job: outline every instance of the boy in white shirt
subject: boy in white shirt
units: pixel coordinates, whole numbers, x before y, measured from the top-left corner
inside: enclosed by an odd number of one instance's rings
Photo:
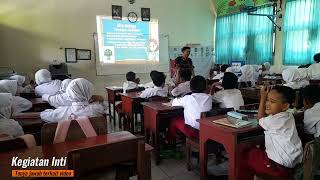
[[[190,70],[181,70],[180,72],[179,70],[180,76],[180,81],[181,81],[171,92],[172,95],[176,97],[181,96],[183,96],[191,92],[190,85],[190,81],[192,73]]]
[[[127,81],[123,83],[123,93],[126,93],[127,90],[135,89],[139,87],[138,86],[140,80],[137,77],[136,79],[136,74],[133,72],[131,71],[127,73],[126,76]]]
[[[222,84],[223,90],[221,90],[213,94],[213,101],[219,102],[220,104],[220,108],[234,108],[235,110],[239,110],[240,106],[242,106],[244,105],[244,101],[240,90],[238,89],[236,89],[238,85],[237,84],[238,80],[237,76],[233,73],[229,72],[225,72],[224,75],[222,82]],[[211,91],[212,93],[217,84],[213,84]]]
[[[314,59],[315,63],[309,66],[308,69],[308,75],[309,79],[316,79],[316,80],[320,79],[320,53],[314,55]]]
[[[155,86],[155,87],[146,89],[140,94],[140,98],[149,98],[155,96],[167,97],[168,93],[168,88],[169,87],[165,86],[165,78],[166,78],[163,72],[156,72],[154,75],[153,79],[152,79]]]
[[[319,91],[320,93],[320,87],[317,85],[309,85],[304,88],[302,92],[304,108],[305,108],[304,117],[304,129],[305,133],[312,135],[316,138],[317,137],[319,137],[320,133],[320,96]]]
[[[263,87],[260,92],[261,96],[258,114],[259,124],[264,130],[265,138],[265,149],[256,148],[249,150],[247,154],[244,155],[240,161],[242,164],[239,171],[240,172],[239,176],[241,180],[253,180],[255,174],[263,174],[278,177],[288,177],[293,168],[298,164],[302,162],[303,154],[302,144],[297,132],[294,118],[291,113],[286,112],[295,99],[295,92],[292,88],[284,86],[275,86],[271,91],[269,87]]]
[[[186,136],[190,138],[199,138],[199,122],[196,121],[199,119],[202,112],[210,111],[212,108],[212,100],[211,96],[205,93],[206,89],[206,79],[201,76],[194,76],[190,82],[190,86],[192,93],[191,95],[187,95],[181,98],[175,98],[172,103],[172,106],[182,106],[184,109],[184,117],[177,117],[170,120],[170,123],[168,135],[168,140],[173,143],[174,143],[176,136],[177,132],[180,131]]]
[[[154,70],[150,72],[150,77],[152,81],[148,83],[147,83],[143,86],[146,88],[153,88],[154,86],[154,82],[153,84],[154,75],[159,71]]]
[[[227,68],[229,68],[229,65],[225,64],[223,65],[222,65],[220,69],[220,73],[216,75],[216,76],[211,79],[215,80],[219,80],[219,81],[223,79],[224,73],[225,73]]]

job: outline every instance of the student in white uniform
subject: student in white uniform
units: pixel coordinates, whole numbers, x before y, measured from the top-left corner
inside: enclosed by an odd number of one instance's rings
[[[309,85],[309,81],[303,79],[298,70],[299,69],[293,68],[288,68],[284,70],[283,69],[282,76],[283,79],[286,83],[283,85],[286,86],[291,87],[293,89],[299,89],[304,87],[308,85]]]
[[[61,81],[59,80],[52,80],[51,74],[48,70],[44,69],[40,69],[42,70],[37,71],[35,75],[35,80],[37,85],[35,89],[35,92],[36,96],[41,97],[45,94],[52,95],[57,94],[60,89],[61,85]]]
[[[262,72],[261,73],[262,77],[263,77],[270,74],[270,72],[271,64],[268,62],[266,62],[262,64]]]
[[[261,96],[258,117],[260,126],[264,129],[265,139],[265,148],[254,148],[248,151],[248,153],[243,155],[240,161],[243,164],[239,166],[239,179],[253,180],[255,174],[261,174],[270,175],[274,177],[288,177],[292,169],[298,164],[302,162],[303,156],[303,150],[301,141],[298,135],[295,123],[295,119],[291,113],[286,112],[295,99],[295,92],[292,88],[284,86],[276,86],[272,89],[263,86],[260,92]]]
[[[25,76],[19,75],[14,75],[10,77],[9,80],[16,80],[18,85],[17,90],[17,94],[30,92],[33,91],[33,87],[32,89],[31,86],[24,86],[25,80],[26,79]]]
[[[190,85],[190,81],[192,73],[190,70],[181,70],[180,72],[179,70],[180,76],[180,81],[181,81],[171,92],[172,95],[176,97],[181,96],[183,96],[191,92]]]
[[[31,107],[32,109],[32,103],[28,100],[19,96],[16,96],[17,90],[17,81],[15,80],[0,80],[0,93],[10,93],[13,97],[12,103],[13,113],[14,114],[29,110]]]
[[[320,53],[314,55],[314,59],[315,63],[309,66],[308,71],[308,75],[309,79],[316,80],[320,79]]]
[[[66,93],[68,97],[68,99],[72,102],[72,106],[68,106],[58,107],[58,108],[54,110],[50,109],[43,111],[40,115],[42,120],[48,122],[59,122],[57,121],[68,119],[72,114],[77,116],[81,116],[96,117],[103,116],[104,112],[104,108],[101,104],[97,102],[93,103],[90,104],[89,101],[92,96],[93,90],[94,88],[91,82],[83,78],[79,78],[71,81],[71,82],[67,88]]]
[[[216,76],[211,79],[216,80],[220,80],[218,81],[222,80],[223,77],[225,72],[226,72],[227,68],[229,68],[229,65],[225,64],[223,65],[222,65],[220,69],[220,73],[216,75]]]
[[[146,88],[153,88],[155,86],[153,82],[154,76],[158,71],[154,70],[150,72],[150,77],[152,81],[148,83],[147,83],[143,86]]]
[[[64,79],[61,84],[61,86],[59,92],[60,93],[65,93],[68,86],[72,80],[73,79]]]
[[[178,131],[182,132],[186,136],[190,138],[199,138],[199,123],[197,120],[199,119],[202,112],[210,111],[212,108],[212,100],[211,96],[205,93],[207,87],[205,78],[201,76],[196,76],[191,79],[190,84],[191,89],[192,93],[191,95],[187,95],[181,98],[175,98],[172,103],[172,106],[182,106],[184,109],[184,116],[180,117],[173,118],[170,122],[169,130],[168,135],[168,141],[174,142]]]
[[[315,138],[320,136],[320,87],[317,85],[309,85],[304,88],[302,92],[304,106],[305,110],[304,115],[304,131],[305,133],[313,135]]]
[[[165,84],[165,78],[166,78],[163,72],[156,72],[154,75],[153,80],[153,84],[154,82],[155,87],[151,88],[148,88],[143,91],[140,95],[141,98],[149,98],[155,96],[167,97],[168,93],[168,88]]]
[[[135,89],[139,87],[138,86],[140,80],[137,77],[136,79],[136,74],[133,72],[131,71],[127,73],[126,76],[127,82],[126,80],[123,84],[123,93],[126,93],[127,90]]]
[[[235,110],[239,110],[240,106],[242,106],[244,105],[244,101],[240,90],[238,89],[236,89],[238,85],[237,86],[238,79],[235,74],[228,72],[227,71],[224,75],[222,82],[222,84],[223,90],[221,90],[213,94],[213,100],[220,103],[220,108],[234,108]],[[215,83],[212,87],[212,89],[215,89]]]
[[[239,83],[244,82],[244,83],[251,82],[251,86],[254,86],[255,84],[256,83],[252,81],[253,79],[253,75],[254,71],[253,66],[249,65],[245,65],[243,66],[240,67],[241,73],[241,75],[238,80]]]
[[[24,135],[23,129],[22,128],[16,120],[10,119],[12,114],[12,110],[13,98],[11,94],[9,93],[0,93],[0,134],[6,134],[10,136],[16,137],[19,136]]]

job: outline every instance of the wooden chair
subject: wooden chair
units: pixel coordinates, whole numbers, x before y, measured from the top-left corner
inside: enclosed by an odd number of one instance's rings
[[[192,138],[188,138],[187,136],[186,141],[186,159],[187,157],[186,166],[188,171],[190,171],[192,168],[191,157],[192,153],[192,149],[196,149],[199,150],[199,139]],[[233,111],[234,111],[234,108],[218,108],[216,109],[212,109],[211,111],[203,112],[201,114],[201,119],[206,117],[210,117],[220,115],[224,115],[228,113],[226,112]],[[217,148],[219,148],[218,146]]]
[[[6,152],[20,149],[24,149],[28,148],[27,144],[26,143],[22,137],[17,137],[12,139],[8,138],[4,138],[4,140],[0,140],[0,152]],[[29,134],[24,136],[29,136],[29,137],[34,139],[33,135],[32,135]],[[1,137],[4,137],[2,134]],[[7,137],[9,137],[8,135]]]
[[[41,130],[41,144],[52,144],[54,140],[56,130],[58,123],[48,123],[44,124]],[[71,141],[83,138],[87,138],[86,137],[78,123],[74,120],[72,120],[67,134],[66,141]],[[107,134],[107,121],[105,117],[95,117],[93,118],[89,118],[90,121],[97,135],[102,135]]]
[[[145,163],[146,158],[145,155],[145,145],[143,137],[137,137],[135,138],[110,144],[105,144],[87,148],[77,149],[73,151],[68,152],[68,169],[73,169],[77,177],[87,173],[94,172],[94,170],[112,166],[121,163],[133,162],[136,166],[138,178],[140,180],[149,180],[147,178],[149,173]],[[126,179],[129,179],[130,174]]]

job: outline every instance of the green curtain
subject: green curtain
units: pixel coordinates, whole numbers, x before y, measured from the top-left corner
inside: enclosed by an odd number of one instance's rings
[[[248,13],[240,13],[227,16],[219,17],[217,18],[216,33],[216,62],[220,64],[230,64],[234,60],[239,60],[246,61],[246,64],[260,64],[267,61],[270,62],[272,61],[273,33],[273,25],[267,17],[246,15]],[[260,8],[254,13],[265,14],[272,14],[273,10],[273,6],[269,7]]]
[[[313,54],[320,52],[320,0],[287,0],[286,4],[284,22],[284,34],[283,38],[284,42],[283,46],[284,65],[297,65],[311,63],[313,62]]]

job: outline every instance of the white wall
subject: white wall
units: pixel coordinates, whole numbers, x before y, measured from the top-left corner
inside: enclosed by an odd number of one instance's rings
[[[40,68],[47,68],[49,64],[55,59],[61,62],[65,62],[64,53],[64,48],[72,48],[91,49],[93,53],[93,39],[92,35],[96,30],[96,15],[111,15],[111,4],[123,6],[123,16],[126,16],[128,12],[133,11],[140,15],[140,7],[151,7],[151,16],[159,19],[159,33],[169,35],[169,45],[183,45],[187,43],[193,43],[208,44],[213,43],[214,29],[214,15],[211,0],[136,0],[136,4],[131,5],[125,0],[16,0],[1,0],[0,5],[1,9],[0,14],[0,67],[3,66],[11,67],[20,73],[27,74],[32,78],[35,71]],[[103,76],[96,76],[95,61],[79,61],[75,64],[68,64],[69,70],[73,77],[83,77],[87,78],[94,83],[96,89],[96,93],[104,94],[104,87],[112,85],[121,85],[125,78],[123,75]],[[150,81],[148,75],[140,75],[142,82]]]

